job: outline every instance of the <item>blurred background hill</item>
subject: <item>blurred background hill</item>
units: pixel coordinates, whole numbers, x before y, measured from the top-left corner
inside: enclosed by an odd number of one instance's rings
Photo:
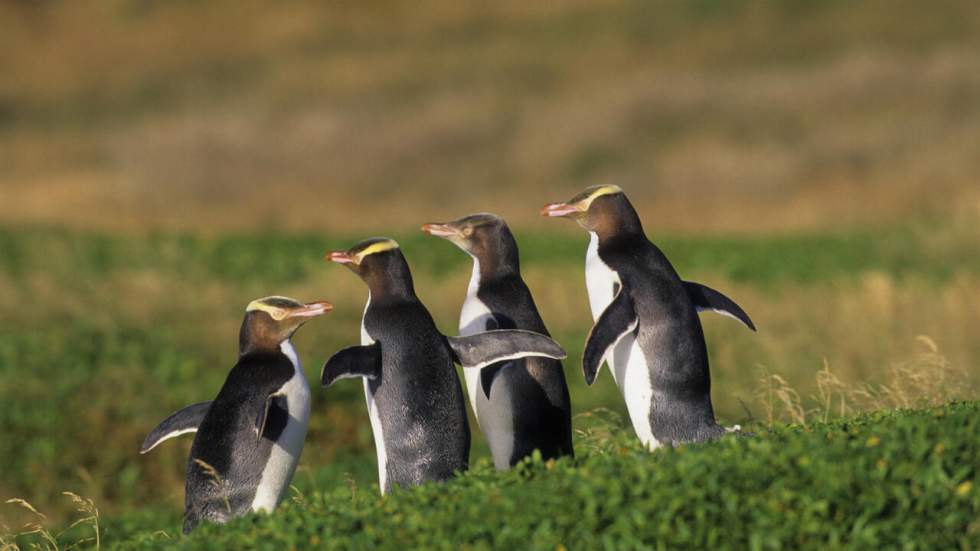
[[[493,2],[306,2],[105,0],[85,3],[51,0],[0,2],[0,192],[5,198],[0,220],[125,229],[151,227],[370,230],[377,216],[399,225],[415,226],[420,212],[442,216],[493,207],[521,224],[532,223],[537,205],[597,182],[615,182],[628,188],[653,228],[689,231],[760,231],[889,222],[955,208],[977,208],[980,158],[980,11],[971,0],[842,2],[809,0]]]
[[[276,293],[335,302],[336,311],[304,328],[295,340],[312,382],[329,353],[356,342],[365,289],[350,273],[322,262],[323,252],[378,233],[399,238],[412,265],[420,295],[445,333],[453,333],[470,271],[467,257],[446,243],[419,235],[418,225],[489,209],[509,219],[521,245],[524,273],[551,332],[565,345],[579,451],[587,453],[596,417],[616,419],[611,430],[628,431],[623,406],[608,374],[586,389],[580,373],[581,346],[591,325],[582,269],[586,237],[570,222],[541,220],[537,208],[600,182],[625,187],[650,233],[685,277],[723,290],[746,308],[761,328],[755,335],[718,316],[704,316],[717,414],[726,423],[806,422],[860,410],[915,406],[978,395],[980,347],[980,10],[975,0],[891,1],[745,0],[516,2],[261,2],[249,0],[0,0],[0,499],[23,496],[56,518],[70,509],[62,489],[92,497],[108,516],[143,510],[146,530],[177,526],[189,439],[138,457],[138,444],[153,424],[178,407],[213,396],[233,363],[243,306],[253,298]],[[344,381],[327,391],[317,390],[309,440],[296,485],[374,484],[374,452],[359,381]],[[488,457],[478,435],[472,460]]]

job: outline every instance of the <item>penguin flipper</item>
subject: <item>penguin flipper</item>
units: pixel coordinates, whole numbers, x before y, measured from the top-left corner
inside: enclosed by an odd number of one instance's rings
[[[373,379],[380,375],[381,365],[381,353],[380,344],[376,342],[370,345],[362,346],[353,346],[340,350],[325,362],[321,372],[321,380],[322,386],[327,387],[340,379],[362,377]]]
[[[566,353],[558,343],[549,337],[532,331],[509,329],[505,330],[493,330],[467,336],[445,337],[454,355],[454,360],[465,368],[479,369],[498,362],[532,356],[545,357],[560,360],[566,358]]]
[[[195,432],[211,406],[212,401],[206,401],[187,406],[173,413],[156,426],[147,436],[141,446],[140,454],[145,454],[165,440],[181,435]]]
[[[278,398],[284,398],[285,394],[281,392],[275,392],[267,395],[259,412],[255,422],[256,438],[259,439],[265,434],[267,425],[270,420],[270,414],[272,406],[275,405]],[[282,411],[288,411],[288,406],[281,400],[279,405]],[[276,435],[275,435],[269,438],[276,441]]]
[[[504,369],[511,363],[499,363],[487,368],[481,369],[479,374],[481,387],[486,397],[489,398],[491,393],[492,384],[496,377]]]
[[[753,331],[756,331],[756,327],[746,312],[736,303],[731,299],[718,291],[697,283],[685,281],[683,283],[686,291],[698,311],[710,310],[723,315],[731,317],[741,322]]]
[[[618,293],[598,318],[589,333],[583,355],[583,368],[585,379],[588,385],[593,385],[603,361],[612,348],[617,344],[622,337],[634,331],[638,325],[638,317],[635,312],[633,302],[625,286],[621,286]]]

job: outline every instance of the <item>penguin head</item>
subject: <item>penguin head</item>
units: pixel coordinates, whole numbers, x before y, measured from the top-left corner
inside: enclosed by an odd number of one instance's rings
[[[638,216],[621,188],[614,185],[600,185],[587,188],[566,202],[550,203],[541,208],[541,215],[548,217],[561,217],[573,219],[585,230],[602,234],[607,234],[635,230],[641,231]]]
[[[356,274],[368,285],[373,295],[399,289],[413,292],[411,275],[406,261],[397,242],[389,238],[378,237],[364,240],[345,251],[335,251],[327,254],[325,259],[344,265]]]
[[[305,304],[294,299],[280,296],[270,296],[254,300],[248,304],[240,333],[240,349],[243,353],[248,350],[259,348],[277,348],[281,343],[290,338],[300,326],[310,319],[328,313],[333,307],[329,302],[319,301]]]
[[[480,263],[481,269],[493,268],[497,271],[518,269],[518,254],[516,242],[505,221],[493,213],[477,213],[446,223],[430,223],[422,226],[422,231],[428,234],[446,239],[475,258]]]

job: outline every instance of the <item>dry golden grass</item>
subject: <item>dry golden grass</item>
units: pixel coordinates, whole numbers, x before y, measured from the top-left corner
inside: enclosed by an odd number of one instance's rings
[[[57,531],[48,517],[28,501],[20,498],[12,498],[5,501],[7,505],[19,508],[27,515],[21,529],[13,530],[0,521],[0,551],[21,551],[22,548],[43,551],[67,551],[78,548],[93,549],[98,551],[101,547],[100,513],[93,500],[65,490],[61,494],[70,500],[76,514],[80,514],[80,517],[68,522]],[[85,537],[73,533],[71,537],[65,536],[78,526],[86,526],[92,530],[93,536]],[[18,543],[19,538],[27,538],[27,547],[21,547]]]
[[[495,209],[516,222],[531,224],[541,203],[568,195],[586,184],[609,180],[626,186],[654,229],[757,231],[890,222],[967,203],[978,206],[980,99],[980,16],[971,1],[784,4],[779,2],[634,4],[599,0],[541,6],[508,1],[474,8],[445,2],[371,4],[230,2],[158,3],[106,0],[84,5],[68,3],[0,5],[0,20],[9,21],[0,44],[0,157],[1,223],[38,222],[125,229],[166,226],[208,230],[265,227],[373,232],[382,218],[388,227],[412,227],[424,218]]]
[[[763,407],[763,421],[771,427],[778,422],[789,422],[804,425],[814,420],[824,421],[861,412],[897,409],[914,409],[941,405],[954,400],[975,396],[975,385],[966,369],[952,364],[939,350],[934,340],[921,334],[917,339],[925,349],[912,359],[894,364],[876,375],[875,382],[847,383],[830,369],[829,362],[825,359],[823,369],[817,372],[815,379],[816,390],[811,396],[803,396],[784,377],[763,369],[756,397]]]

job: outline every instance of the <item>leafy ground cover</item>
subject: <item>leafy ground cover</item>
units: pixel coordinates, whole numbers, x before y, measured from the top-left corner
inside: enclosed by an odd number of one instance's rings
[[[545,462],[536,457],[507,473],[496,473],[486,461],[452,482],[377,495],[377,486],[352,483],[349,473],[330,467],[305,480],[275,514],[247,516],[224,526],[204,526],[189,537],[179,536],[176,515],[125,514],[100,527],[102,546],[111,549],[168,549],[178,543],[186,549],[292,549],[313,548],[336,549],[676,549],[680,548],[797,549],[973,549],[980,544],[980,490],[976,487],[980,446],[980,402],[964,402],[923,410],[885,411],[807,425],[778,425],[749,437],[729,436],[717,442],[644,452],[627,433],[596,433],[579,439],[579,458]]]

